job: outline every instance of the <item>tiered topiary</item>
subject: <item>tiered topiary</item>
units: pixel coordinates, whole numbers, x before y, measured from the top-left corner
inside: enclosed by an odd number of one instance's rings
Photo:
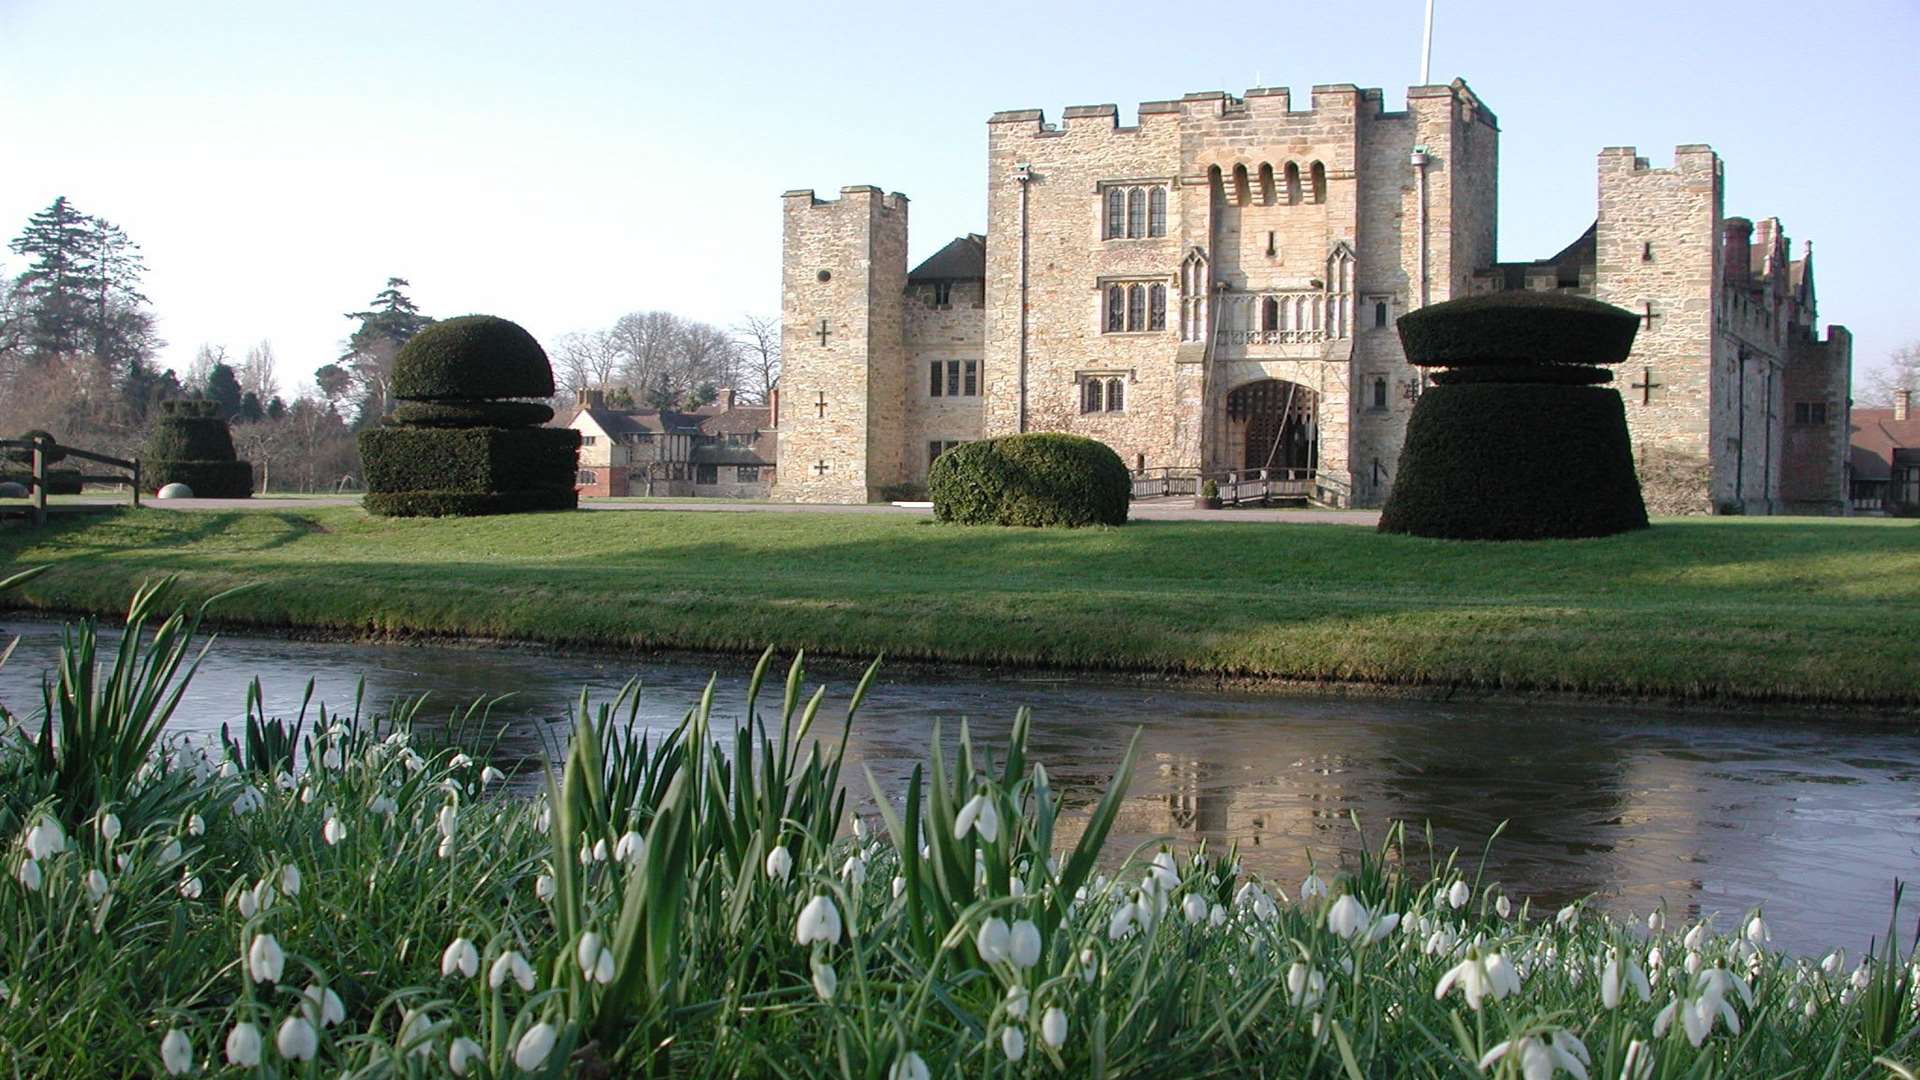
[[[198,498],[246,498],[251,495],[252,473],[250,463],[237,459],[228,424],[221,416],[219,403],[211,400],[175,400],[160,403],[161,415],[155,421],[146,447],[141,456],[142,485],[154,491],[170,483],[182,483]]]
[[[1618,363],[1628,356],[1640,319],[1629,311],[1565,293],[1495,293],[1442,303],[1406,314],[1396,324],[1411,363],[1440,369],[1413,411],[1380,530],[1440,538],[1509,540],[1603,536],[1648,526],[1619,393],[1604,386],[1613,374],[1598,365]]]
[[[1096,440],[1067,434],[1027,433],[963,444],[937,457],[930,471],[928,486],[938,521],[1023,526],[1122,525],[1127,519],[1132,480],[1124,463],[1112,449]]]
[[[362,432],[359,439],[368,491],[365,504],[372,513],[393,516],[461,516],[577,508],[578,431],[540,426],[554,416],[548,405],[514,399],[549,397],[554,393],[553,369],[536,339],[517,324],[492,316],[472,315],[432,324],[413,337],[396,356],[392,392],[403,401],[384,426]]]
[[[58,448],[53,435],[43,429],[33,429],[22,433],[17,437],[18,441],[31,442],[37,439],[42,440],[51,448],[46,452],[47,477],[47,491],[49,495],[79,494],[82,489],[81,472],[77,469],[56,469],[51,466],[66,458],[66,452]],[[7,452],[4,459],[18,467],[0,468],[0,483],[15,483],[30,491],[32,484],[31,476],[33,453],[31,449],[15,449]]]

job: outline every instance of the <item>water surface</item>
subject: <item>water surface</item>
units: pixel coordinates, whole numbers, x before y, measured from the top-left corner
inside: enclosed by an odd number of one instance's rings
[[[1297,884],[1309,863],[1350,864],[1361,842],[1349,819],[1355,812],[1373,837],[1395,818],[1432,831],[1441,854],[1458,847],[1471,865],[1498,824],[1509,823],[1486,859],[1486,877],[1540,907],[1589,896],[1608,911],[1642,913],[1664,902],[1674,920],[1717,912],[1723,929],[1762,904],[1779,946],[1808,954],[1841,944],[1856,952],[1887,928],[1893,884],[1920,871],[1920,733],[1869,717],[1530,703],[1466,703],[1214,693],[1033,678],[949,679],[917,675],[876,685],[852,728],[846,777],[857,796],[867,796],[863,764],[897,797],[912,766],[925,758],[936,720],[950,739],[964,717],[979,741],[1003,738],[1022,704],[1034,710],[1032,749],[1067,800],[1082,807],[1096,800],[1136,726],[1142,730],[1142,759],[1114,839],[1116,848],[1156,836],[1239,844],[1245,867]],[[197,675],[175,720],[175,729],[208,737],[244,717],[245,685],[258,675],[269,713],[292,717],[310,676],[317,701],[348,708],[363,675],[369,707],[428,692],[435,717],[476,698],[512,695],[492,710],[507,728],[497,754],[509,766],[547,755],[582,687],[608,698],[631,676],[644,679],[640,724],[665,730],[693,704],[716,666],[505,649],[325,644],[223,635]],[[0,616],[0,639],[19,633],[22,643],[0,677],[0,700],[22,715],[38,712],[38,682],[58,651],[58,628],[51,623]],[[750,665],[721,663],[716,698],[726,726],[742,714]],[[829,687],[821,728],[837,734],[856,675],[837,669],[807,682]],[[1909,904],[1902,935],[1910,940],[1920,904]],[[778,707],[779,686],[763,690],[762,711]]]

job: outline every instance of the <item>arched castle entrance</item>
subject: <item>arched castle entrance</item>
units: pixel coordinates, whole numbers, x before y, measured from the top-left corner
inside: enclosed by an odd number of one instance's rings
[[[1246,470],[1273,469],[1312,471],[1319,466],[1317,394],[1306,386],[1280,379],[1265,379],[1243,385],[1227,395],[1227,460],[1233,467]]]

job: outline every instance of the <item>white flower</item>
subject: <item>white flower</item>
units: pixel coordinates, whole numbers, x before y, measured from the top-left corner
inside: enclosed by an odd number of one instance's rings
[[[1317,874],[1310,872],[1303,881],[1300,890],[1300,898],[1303,903],[1313,899],[1325,897],[1328,893],[1327,886]]]
[[[1149,868],[1147,883],[1165,894],[1178,888],[1180,881],[1173,856],[1169,852],[1162,850],[1155,855]]]
[[[101,837],[109,842],[118,838],[122,832],[122,823],[116,814],[106,813],[99,818],[98,826]]]
[[[645,859],[645,839],[636,831],[628,831],[621,836],[616,845],[614,855],[616,860],[636,866]]]
[[[175,1076],[186,1075],[193,1070],[193,1056],[191,1043],[187,1035],[178,1029],[170,1029],[161,1041],[160,1052],[164,1068],[169,1075]]]
[[[1082,950],[1079,955],[1078,962],[1083,983],[1090,985],[1098,978],[1099,969],[1093,949],[1089,947]]]
[[[1296,962],[1288,968],[1286,979],[1290,1002],[1295,1008],[1312,1009],[1318,1004],[1325,992],[1325,979],[1323,975],[1303,962]]]
[[[1010,1025],[1002,1029],[1001,1044],[1004,1053],[1009,1062],[1018,1062],[1024,1055],[1026,1048],[1026,1039],[1024,1031],[1018,1026]]]
[[[1436,986],[1435,999],[1442,1000],[1455,985],[1459,986],[1471,1010],[1478,1012],[1484,999],[1490,996],[1497,1001],[1519,989],[1518,976],[1500,953],[1493,953],[1483,958],[1472,954],[1444,973]]]
[[[460,937],[453,940],[443,953],[440,968],[443,976],[452,977],[457,973],[464,977],[470,978],[477,974],[480,959],[477,948],[471,940]]]
[[[541,874],[536,877],[535,884],[536,898],[542,902],[551,902],[556,894],[556,887],[555,880],[551,875]]]
[[[103,899],[109,890],[109,883],[104,873],[96,868],[88,871],[85,877],[85,886],[90,899],[96,903]]]
[[[785,846],[775,846],[766,857],[764,867],[768,878],[785,882],[790,875],[793,861],[790,853]]]
[[[343,761],[342,753],[338,745],[330,745],[322,752],[321,761],[322,767],[326,769],[339,769]]]
[[[37,860],[46,858],[66,850],[66,838],[63,830],[57,821],[50,816],[42,815],[38,822],[27,831],[25,843],[30,859]]]
[[[1562,908],[1557,912],[1555,920],[1558,926],[1567,927],[1576,925],[1578,916],[1578,908],[1571,904]]]
[[[891,886],[892,896],[897,899],[903,893],[906,883],[904,877],[899,876],[895,876],[892,880]]]
[[[1342,894],[1327,911],[1327,928],[1338,937],[1350,940],[1363,931],[1370,921],[1369,913],[1364,906],[1349,894]]]
[[[1012,947],[1011,933],[1007,923],[997,917],[989,917],[982,924],[976,935],[975,943],[982,961],[989,963],[1001,962],[1009,959]]]
[[[1665,917],[1662,911],[1655,909],[1648,914],[1646,924],[1649,931],[1656,934],[1664,931]]]
[[[344,1005],[338,994],[329,987],[325,989],[316,983],[308,985],[303,992],[304,1001],[302,1007],[309,1019],[324,1028],[343,1022],[346,1016]]]
[[[519,1040],[514,1053],[514,1064],[523,1071],[531,1071],[541,1067],[551,1053],[557,1040],[557,1031],[551,1024],[543,1022],[533,1025]]]
[[[830,1002],[834,998],[838,985],[837,974],[832,965],[816,961],[811,964],[813,987],[822,1001]]]
[[[1747,924],[1745,930],[1745,938],[1753,947],[1762,949],[1772,940],[1769,929],[1761,916],[1756,913]]]
[[[1042,950],[1041,936],[1036,924],[1029,920],[1022,919],[1014,923],[1011,929],[1011,957],[1015,965],[1022,969],[1032,968],[1039,962]]]
[[[1451,907],[1457,910],[1465,906],[1471,898],[1471,890],[1462,879],[1455,879],[1447,891],[1446,900]]]
[[[1064,1045],[1068,1032],[1068,1019],[1066,1013],[1058,1006],[1048,1008],[1042,1018],[1040,1027],[1042,1040],[1050,1047],[1057,1050]]]
[[[1208,917],[1208,903],[1204,897],[1196,893],[1190,893],[1182,900],[1182,913],[1187,922],[1191,925],[1198,925]]]
[[[1508,898],[1504,893],[1496,898],[1495,907],[1496,912],[1500,918],[1506,918],[1510,917],[1512,911],[1512,907]]]
[[[1120,941],[1131,933],[1135,922],[1135,906],[1130,902],[1125,902],[1116,907],[1109,921],[1109,938],[1113,941]]]
[[[1623,1062],[1620,1080],[1651,1080],[1654,1068],[1653,1054],[1651,1046],[1643,1040],[1635,1039],[1630,1041]]]
[[[338,817],[329,816],[324,823],[322,832],[325,843],[330,846],[339,844],[345,836],[346,832],[345,826]]]
[[[1586,1048],[1578,1038],[1563,1029],[1555,1029],[1544,1037],[1528,1036],[1498,1044],[1479,1060],[1478,1067],[1483,1072],[1510,1054],[1520,1059],[1522,1076],[1527,1080],[1549,1080],[1560,1069],[1580,1080],[1587,1080],[1588,1074],[1586,1068],[1590,1061]]]
[[[1623,983],[1636,991],[1642,1003],[1650,1002],[1650,987],[1645,973],[1630,959],[1623,959],[1616,950],[1603,969],[1601,983],[1601,992],[1603,1007],[1609,1010],[1617,1008],[1621,1001]]]
[[[857,893],[863,886],[866,876],[866,862],[864,858],[856,853],[846,860],[841,869],[841,876],[849,882],[850,889]]]
[[[892,1064],[888,1073],[888,1080],[930,1080],[930,1072],[925,1062],[917,1052],[908,1051]]]
[[[456,834],[458,822],[458,808],[450,802],[441,807],[436,816],[436,826],[443,838],[452,839]]]
[[[466,1076],[471,1063],[482,1058],[484,1054],[483,1048],[476,1042],[470,1038],[463,1036],[453,1040],[450,1047],[448,1061],[450,1071],[457,1076]]]
[[[281,977],[285,961],[284,953],[272,935],[262,934],[254,938],[248,953],[248,965],[250,974],[254,981],[264,983],[277,983]]]
[[[288,791],[294,790],[296,782],[293,776],[283,770],[282,772],[278,773],[275,779],[275,783],[281,790]]]
[[[196,876],[187,875],[183,877],[178,890],[182,897],[190,900],[197,899],[202,895],[203,889],[202,879]]]
[[[183,851],[181,844],[177,839],[169,838],[162,848],[158,857],[161,864],[165,865],[180,861]]]
[[[588,931],[581,936],[576,947],[576,959],[584,978],[593,979],[597,967],[599,955],[603,950],[602,940],[598,932]]]
[[[424,1058],[433,1051],[433,1027],[435,1022],[430,1014],[423,1011],[409,1009],[404,1012],[398,1033],[396,1046],[411,1055]]]
[[[282,867],[280,877],[280,890],[289,897],[297,896],[300,891],[302,883],[301,873],[297,867],[290,863]]]
[[[187,823],[189,834],[196,837],[203,836],[206,830],[206,825],[203,817],[197,813],[189,816]]]
[[[241,792],[233,801],[231,805],[231,813],[237,817],[244,816],[257,810],[264,806],[265,799],[263,794],[258,788],[248,785],[243,788]]]
[[[1687,931],[1683,938],[1683,944],[1687,950],[1694,951],[1698,949],[1708,926],[1703,922],[1694,925]]]
[[[394,799],[385,795],[378,795],[369,802],[368,808],[370,812],[387,817],[391,821],[398,813],[398,804]]]
[[[262,1041],[259,1031],[252,1023],[241,1022],[232,1028],[225,1042],[225,1052],[228,1063],[240,1067],[253,1067],[258,1065],[261,1059]]]
[[[473,759],[465,753],[461,752],[454,755],[449,761],[447,766],[450,770],[468,768],[473,764]]]
[[[279,1028],[276,1038],[276,1047],[283,1058],[294,1061],[311,1061],[317,1053],[318,1043],[316,1030],[304,1017],[290,1016]]]
[[[831,945],[838,943],[841,935],[841,921],[839,913],[831,899],[824,895],[815,895],[802,910],[796,923],[796,942],[804,947],[816,941]]]
[[[1005,1008],[1008,1015],[1016,1019],[1022,1019],[1026,1016],[1030,1002],[1030,994],[1024,986],[1015,985],[1009,988],[1005,1000]]]
[[[517,951],[511,950],[503,953],[494,961],[489,970],[488,980],[490,988],[497,989],[510,977],[519,985],[523,992],[532,992],[535,980],[535,973],[527,959]]]
[[[964,805],[956,817],[954,828],[954,840],[962,840],[970,830],[976,832],[982,839],[990,843],[997,839],[999,823],[997,811],[991,799],[986,794],[976,794]]]
[[[1224,925],[1228,919],[1228,915],[1224,906],[1215,902],[1211,907],[1208,917],[1209,925],[1214,928],[1218,928]]]
[[[1829,976],[1834,976],[1845,966],[1846,954],[1844,949],[1837,949],[1822,959],[1820,966],[1822,971]]]

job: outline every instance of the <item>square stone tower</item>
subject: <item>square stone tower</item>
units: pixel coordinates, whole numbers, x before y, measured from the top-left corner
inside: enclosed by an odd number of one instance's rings
[[[781,415],[777,419],[779,468],[772,496],[783,501],[865,503],[877,497],[877,489],[906,480],[905,419],[907,396],[904,304],[907,268],[908,199],[864,184],[842,188],[838,200],[817,200],[810,189],[783,194],[782,369]]]

